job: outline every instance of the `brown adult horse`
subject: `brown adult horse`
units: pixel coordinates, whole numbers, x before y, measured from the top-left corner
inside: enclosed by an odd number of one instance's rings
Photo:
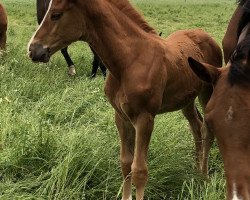
[[[91,75],[92,78],[96,77],[97,71],[100,66],[100,68],[104,77],[106,77],[106,68],[99,57],[98,56],[94,51],[91,47],[91,49],[94,55],[92,66],[92,70]],[[36,1],[37,11],[37,19],[39,25],[42,21],[47,11],[49,4],[51,0],[38,0]],[[61,49],[61,53],[62,53],[67,63],[68,67],[68,74],[74,76],[76,73],[75,66],[71,58],[68,53],[68,47],[64,47],[66,48]]]
[[[227,185],[227,200],[250,200],[250,124],[249,126],[250,113],[250,38],[242,41],[238,46],[230,61],[225,68],[218,69],[210,65],[198,62],[190,58],[189,61],[192,68],[201,79],[207,82],[214,84],[214,91],[205,111],[205,121],[204,126],[208,133],[206,134],[215,135],[223,158]]]
[[[6,35],[7,29],[7,23],[8,25],[7,19],[7,15],[5,10],[1,3],[0,4],[0,49],[5,49],[6,45],[6,41],[7,37]]]
[[[212,139],[214,134],[217,139],[220,151],[222,155],[224,163],[227,186],[227,200],[250,200],[250,126],[249,122],[250,116],[250,38],[250,13],[244,14],[239,23],[239,32],[241,32],[239,39],[239,42],[226,67],[219,69],[213,66],[203,63],[198,62],[192,58],[189,58],[190,65],[194,72],[204,81],[214,85],[214,91],[210,100],[207,105],[205,112],[204,129]]]
[[[250,12],[250,7],[248,9],[247,7],[249,6],[245,5],[250,1],[248,0],[238,0],[239,5],[237,7],[230,21],[228,26],[224,37],[222,43],[223,48],[224,56],[225,63],[228,63],[229,59],[236,47],[238,42],[238,25],[241,18],[245,10],[246,13],[246,7]]]
[[[201,30],[186,30],[177,32],[169,36],[167,40],[161,39],[136,10],[131,5],[128,0],[98,0],[94,2],[85,0],[52,0],[44,21],[31,39],[28,49],[31,59],[35,55],[37,60],[44,62],[54,53],[69,44],[80,39],[89,43],[102,59],[110,72],[106,82],[105,93],[116,112],[115,119],[121,141],[121,150],[120,154],[122,171],[124,179],[122,200],[132,199],[131,188],[132,181],[136,188],[136,200],[142,200],[148,176],[147,163],[146,163],[149,144],[156,114],[182,109],[184,115],[188,120],[193,132],[196,146],[197,165],[201,168],[202,144],[201,128],[202,122],[193,101],[198,95],[203,107],[207,103],[212,91],[211,85],[203,83],[193,73],[188,64],[187,59],[190,55],[202,62],[206,62],[219,67],[222,63],[222,54],[220,48],[210,36]],[[206,170],[206,164],[202,168]]]

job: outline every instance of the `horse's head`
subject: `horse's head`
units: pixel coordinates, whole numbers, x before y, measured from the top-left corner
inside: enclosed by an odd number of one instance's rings
[[[50,57],[52,54],[73,42],[78,40],[83,36],[82,30],[84,30],[84,24],[80,16],[81,14],[78,8],[77,0],[51,0],[48,10],[41,24],[36,31],[30,41],[28,46],[28,50],[30,58],[34,61],[44,62],[48,62]]]
[[[236,199],[249,199],[250,185],[250,122],[249,124],[250,115],[250,45],[249,41],[244,40],[238,46],[226,67],[219,69],[210,65],[198,62],[190,57],[188,61],[192,69],[199,78],[205,82],[213,84],[214,90],[210,100],[206,106],[204,124],[208,132],[215,135],[223,158],[227,183],[227,200]]]

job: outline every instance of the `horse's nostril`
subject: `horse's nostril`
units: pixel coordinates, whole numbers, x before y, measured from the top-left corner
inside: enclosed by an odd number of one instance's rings
[[[48,62],[49,60],[49,53],[50,49],[48,48],[44,48],[44,46],[40,44],[31,44],[33,45],[29,47],[29,51],[28,54],[30,58],[34,62]]]
[[[28,54],[31,59],[32,57],[32,52],[30,50]]]
[[[43,61],[46,60],[46,54],[42,54],[41,57],[42,62]]]

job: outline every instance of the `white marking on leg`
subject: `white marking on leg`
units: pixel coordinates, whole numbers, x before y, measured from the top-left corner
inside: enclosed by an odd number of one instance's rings
[[[27,51],[29,54],[29,48],[31,44],[34,39],[35,36],[43,24],[45,20],[46,16],[47,16],[52,4],[53,0],[51,0],[51,1],[48,8],[46,13],[42,21],[37,29],[30,40],[27,47]]]
[[[237,192],[236,185],[234,182],[233,186],[233,190],[232,194],[233,192],[233,196],[232,200],[242,200],[242,198],[238,197]]]
[[[232,106],[230,106],[225,118],[225,122],[228,123],[230,123],[233,119],[233,117],[234,111]]]
[[[72,76],[76,75],[76,72],[74,64],[73,66],[72,64],[69,68],[68,74]]]
[[[124,200],[132,200],[132,196],[131,196],[127,199],[121,199]]]

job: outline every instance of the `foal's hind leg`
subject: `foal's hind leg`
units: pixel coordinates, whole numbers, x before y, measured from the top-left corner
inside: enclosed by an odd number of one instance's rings
[[[191,128],[195,143],[196,155],[196,162],[197,168],[201,170],[202,152],[202,139],[201,130],[202,122],[200,119],[200,115],[198,112],[198,111],[195,106],[194,101],[191,102],[193,103],[191,103],[183,109],[181,110],[188,121]]]
[[[62,53],[68,65],[68,74],[72,76],[74,76],[76,73],[75,67],[73,62],[70,57],[67,50],[68,48],[69,47],[64,47],[66,48],[61,49],[61,53]]]
[[[6,44],[6,40],[7,38],[6,33],[7,29],[7,25],[1,25],[0,23],[0,50],[5,50]]]
[[[134,155],[135,137],[135,130],[130,121],[127,121],[123,119],[116,113],[115,118],[116,125],[118,129],[121,141],[120,155],[121,165],[122,172],[124,181],[123,186],[123,193],[122,200],[132,200],[132,192],[131,188],[132,182],[131,171],[131,167],[133,160]]]
[[[6,32],[2,32],[4,33],[0,33],[0,50],[5,50],[6,46]]]
[[[213,133],[206,128],[205,120],[204,120],[201,131],[202,133],[202,156],[201,169],[203,174],[207,176],[208,174],[208,163],[209,153],[214,140],[214,136]],[[212,86],[208,85],[204,85],[202,90],[199,96],[199,101],[204,111],[207,104],[211,96],[213,90]]]
[[[203,137],[203,142],[202,147],[203,151],[202,156],[202,162],[201,167],[202,173],[206,176],[208,176],[208,163],[209,153],[214,140],[214,136],[213,133],[210,132],[207,128],[205,123],[203,123],[202,129],[201,129]]]

